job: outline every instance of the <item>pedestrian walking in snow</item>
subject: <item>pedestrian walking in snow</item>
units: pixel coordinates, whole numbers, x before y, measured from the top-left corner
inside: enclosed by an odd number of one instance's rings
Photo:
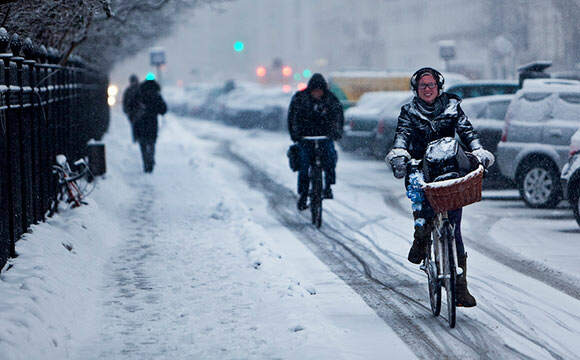
[[[124,90],[122,101],[123,111],[126,115],[130,123],[133,142],[137,142],[136,141],[134,130],[134,124],[136,119],[137,111],[136,95],[137,95],[139,88],[139,81],[138,77],[133,73],[129,78],[129,86]]]
[[[160,85],[154,80],[145,80],[139,87],[135,102],[136,110],[135,109],[136,118],[134,124],[134,130],[135,138],[139,143],[142,155],[144,171],[147,173],[152,173],[155,163],[154,159],[155,151],[155,145],[158,133],[158,114],[164,115],[167,110],[167,106],[160,93]]]

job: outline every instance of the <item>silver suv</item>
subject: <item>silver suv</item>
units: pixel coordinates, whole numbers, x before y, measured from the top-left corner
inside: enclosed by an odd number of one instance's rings
[[[568,80],[544,79],[525,80],[522,90],[516,93],[507,111],[501,140],[498,145],[497,162],[502,174],[516,182],[523,199],[529,207],[547,208],[556,206],[562,198],[562,192],[560,184],[560,170],[568,159],[570,139],[580,124],[580,82]]]

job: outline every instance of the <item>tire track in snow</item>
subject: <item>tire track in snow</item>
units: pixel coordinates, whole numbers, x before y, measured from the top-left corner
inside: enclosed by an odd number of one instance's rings
[[[388,296],[382,303],[379,294],[385,292],[385,287],[371,289],[372,277],[377,277],[372,271],[377,272],[377,264],[372,263],[373,259],[361,254],[354,256],[360,249],[362,231],[352,232],[359,229],[341,221],[341,217],[327,211],[325,213],[331,216],[333,226],[344,226],[343,232],[350,235],[342,239],[335,239],[332,235],[325,239],[321,232],[315,230],[309,224],[309,216],[301,215],[305,222],[297,221],[301,216],[294,210],[296,198],[292,190],[273,181],[266,172],[255,166],[248,160],[234,153],[229,146],[229,139],[212,135],[210,139],[223,144],[223,151],[219,154],[242,165],[248,172],[248,182],[266,195],[280,222],[299,235],[299,239],[362,297],[374,311],[396,330],[399,335],[421,357],[431,357],[433,352],[439,356],[454,358],[509,358],[528,359],[528,356],[504,340],[505,334],[499,335],[501,327],[509,329],[509,341],[518,344],[528,342],[528,350],[538,356],[556,358],[573,358],[574,353],[567,349],[565,344],[550,336],[549,332],[536,332],[535,325],[530,323],[524,315],[510,312],[509,307],[504,308],[508,303],[500,305],[502,309],[494,309],[481,304],[478,309],[496,322],[488,326],[469,315],[469,311],[461,312],[458,316],[466,317],[460,323],[459,327],[451,331],[438,320],[434,321],[428,310],[420,309],[421,314],[416,314],[410,309],[403,307],[403,316],[393,319],[393,309],[387,309],[388,315],[380,312],[393,305]],[[343,202],[343,207],[353,211],[377,226],[398,237],[402,236],[396,232]],[[387,204],[396,201],[394,208],[406,216],[408,212],[401,207],[397,197],[388,194],[383,197]],[[404,321],[414,320],[413,325],[420,325],[417,333],[404,328]],[[423,344],[415,340],[422,336],[431,338],[430,344]],[[426,302],[427,295],[425,291],[415,297],[420,302]],[[571,315],[555,308],[562,316]],[[410,341],[406,335],[405,330],[415,339]],[[371,245],[384,255],[375,243]],[[520,321],[512,322],[514,314]],[[404,300],[400,299],[394,305],[400,305]],[[349,282],[349,273],[355,280]],[[412,280],[424,285],[422,280]],[[393,275],[386,272],[387,279]],[[372,270],[370,276],[365,270]],[[470,347],[471,343],[475,344],[475,349]],[[329,224],[325,223],[324,228],[329,228]],[[403,288],[405,283],[401,283],[399,288]],[[429,313],[428,320],[424,313]],[[416,346],[427,346],[420,349]],[[409,287],[409,292],[415,290]]]
[[[477,217],[484,216],[484,220],[470,221],[470,223],[475,230],[463,235],[466,240],[466,246],[528,277],[530,277],[543,283],[580,301],[580,287],[577,283],[577,280],[557,270],[548,268],[543,264],[535,260],[522,257],[521,255],[509,249],[502,246],[495,240],[492,244],[486,239],[490,237],[489,233],[494,224],[502,219],[501,216],[477,213]],[[400,204],[400,197],[385,195],[383,198],[386,205],[403,215],[408,216],[409,212],[402,208]],[[463,217],[469,221],[470,215],[469,212],[464,212]],[[356,212],[362,216],[365,215],[360,212]]]
[[[224,151],[223,156],[240,164],[247,170],[247,177],[249,185],[262,191],[267,197],[280,222],[289,229],[298,234],[301,241],[336,274],[360,295],[367,304],[379,315],[420,358],[430,358],[444,356],[448,358],[525,358],[517,350],[505,346],[497,334],[484,324],[474,319],[461,323],[462,332],[449,331],[447,323],[432,316],[430,310],[427,306],[425,282],[418,282],[377,258],[372,252],[353,237],[343,234],[354,232],[346,226],[339,230],[325,222],[323,231],[316,230],[309,223],[309,217],[298,215],[294,209],[296,198],[291,190],[275,182],[265,173],[232,151],[228,142],[224,142]],[[307,222],[297,221],[301,216]]]

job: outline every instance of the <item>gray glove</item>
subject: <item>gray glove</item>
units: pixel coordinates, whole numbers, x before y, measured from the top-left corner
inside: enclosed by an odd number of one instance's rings
[[[494,164],[495,160],[495,159],[494,155],[490,152],[482,148],[478,149],[474,150],[473,149],[472,154],[477,157],[481,164],[486,168],[488,168]]]
[[[411,157],[407,150],[400,148],[393,148],[387,155],[385,159],[386,162],[391,165],[393,173],[396,178],[401,178],[405,177],[407,169],[407,162]]]
[[[390,162],[394,176],[399,179],[405,177],[407,172],[407,158],[406,158],[402,156],[392,158]]]

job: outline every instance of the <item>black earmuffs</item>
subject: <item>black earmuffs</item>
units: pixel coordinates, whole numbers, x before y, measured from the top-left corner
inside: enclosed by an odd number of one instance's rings
[[[445,80],[443,76],[440,72],[433,68],[429,67],[423,67],[415,72],[411,77],[410,80],[411,89],[416,93],[417,91],[418,83],[420,76],[424,74],[424,73],[428,73],[434,76],[434,77],[437,82],[438,89],[440,93],[443,91],[443,87]]]

